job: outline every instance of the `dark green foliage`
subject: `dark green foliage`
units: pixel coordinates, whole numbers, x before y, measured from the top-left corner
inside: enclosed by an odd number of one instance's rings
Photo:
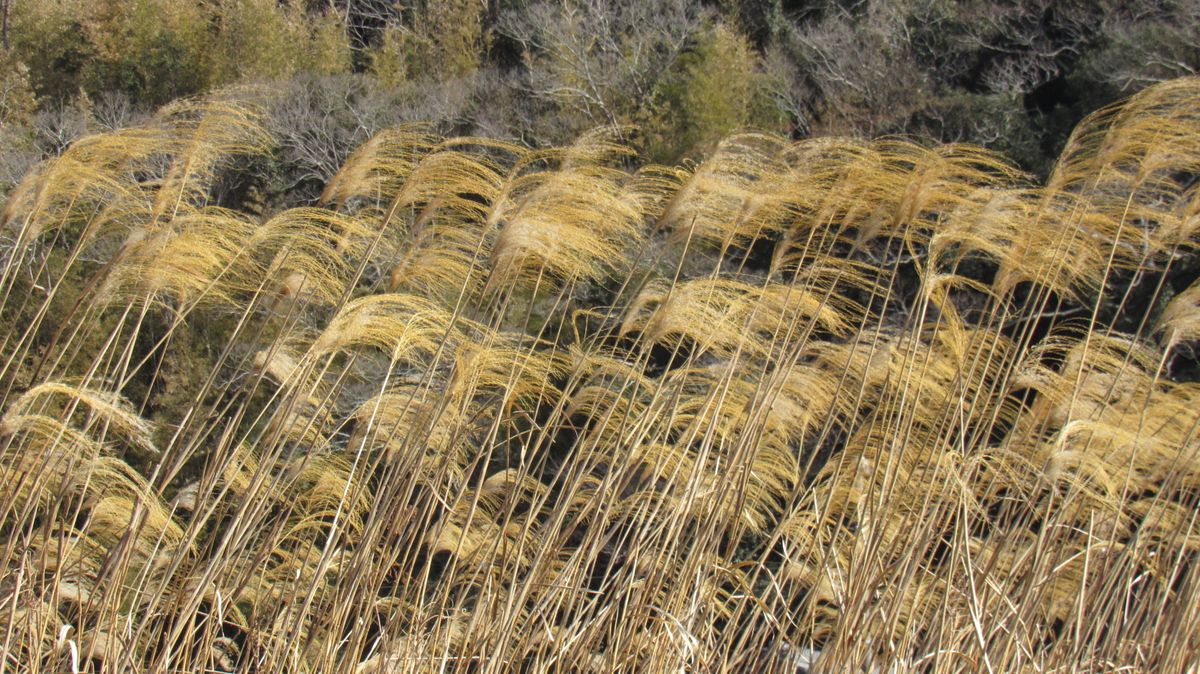
[[[698,35],[695,44],[679,58],[656,88],[644,112],[646,120],[643,126],[647,156],[655,162],[670,163],[689,155],[695,157],[710,151],[717,141],[735,131],[756,127],[774,130],[781,126],[780,115],[768,99],[759,59],[745,38],[734,29],[722,24],[714,24]]]
[[[640,142],[653,158],[669,160],[703,150],[723,129],[753,128],[799,136],[906,134],[977,143],[1003,151],[1028,170],[1044,176],[1069,132],[1084,114],[1154,82],[1195,72],[1200,65],[1200,12],[1192,3],[1143,0],[968,0],[824,0],[797,2],[778,0],[532,1],[446,2],[218,0],[206,3],[165,0],[82,2],[78,0],[12,0],[11,56],[29,68],[29,81],[45,110],[77,97],[81,89],[93,98],[119,90],[140,110],[236,81],[368,71],[378,76],[371,89],[420,90],[475,90],[482,105],[454,119],[456,127],[543,144],[564,142],[596,124],[636,125],[645,136]]]

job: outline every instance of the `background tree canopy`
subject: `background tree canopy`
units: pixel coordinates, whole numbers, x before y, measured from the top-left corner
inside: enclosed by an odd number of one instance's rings
[[[802,0],[569,0],[451,0],[2,0],[4,33],[0,89],[0,113],[6,145],[22,151],[4,160],[9,165],[57,151],[79,133],[130,121],[175,98],[244,80],[287,82],[287,90],[308,92],[284,106],[295,142],[305,137],[314,147],[293,147],[300,156],[320,153],[326,134],[359,138],[379,121],[419,117],[436,120],[447,133],[483,133],[539,145],[561,143],[598,124],[636,125],[635,146],[654,161],[670,162],[701,153],[727,130],[760,130],[793,136],[908,134],[938,142],[967,141],[1003,152],[1027,170],[1044,176],[1072,128],[1084,114],[1157,81],[1194,73],[1200,61],[1200,4],[1151,0]],[[324,109],[300,110],[298,105],[336,101],[357,112],[317,123]],[[17,170],[10,165],[0,176],[0,188],[10,187]],[[309,170],[284,163],[284,173]]]

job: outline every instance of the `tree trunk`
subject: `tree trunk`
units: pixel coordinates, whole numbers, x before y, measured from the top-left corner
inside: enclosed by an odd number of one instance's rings
[[[4,51],[8,52],[10,48],[9,31],[9,23],[11,7],[13,0],[0,0],[0,44],[2,44]]]

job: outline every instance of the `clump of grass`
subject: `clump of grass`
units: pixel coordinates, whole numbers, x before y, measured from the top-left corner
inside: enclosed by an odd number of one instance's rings
[[[0,276],[0,514],[0,671],[607,671],[1058,671],[1182,671],[1200,657],[1199,387],[1181,378],[1198,336],[1196,286],[1183,263],[1196,245],[1200,80],[1164,83],[1082,122],[1046,186],[1033,184],[1003,159],[978,147],[733,135],[695,167],[642,166],[613,130],[599,130],[564,148],[534,149],[478,138],[437,138],[419,126],[384,131],[353,153],[316,204],[259,219],[209,203],[213,182],[236,157],[269,151],[270,140],[240,93],[173,105],[145,126],[82,140],[31,173],[10,197],[3,218],[12,245]]]

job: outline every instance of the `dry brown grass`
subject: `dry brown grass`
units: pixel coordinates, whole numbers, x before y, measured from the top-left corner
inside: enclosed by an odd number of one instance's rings
[[[235,96],[175,105],[147,126],[82,140],[29,175],[7,202],[0,350],[0,673],[77,671],[442,672],[794,672],[814,648],[818,671],[1193,671],[1200,654],[1200,386],[1172,376],[1200,333],[1196,285],[1175,294],[1173,270],[1194,251],[1200,208],[1200,80],[1164,83],[1082,122],[1047,185],[1035,186],[998,156],[970,146],[922,147],[910,142],[732,136],[695,168],[640,167],[609,130],[545,151],[474,138],[437,139],[418,126],[384,132],[354,153],[315,206],[278,213],[262,222],[210,202],[211,186],[233,157],[268,151],[254,108]]]

